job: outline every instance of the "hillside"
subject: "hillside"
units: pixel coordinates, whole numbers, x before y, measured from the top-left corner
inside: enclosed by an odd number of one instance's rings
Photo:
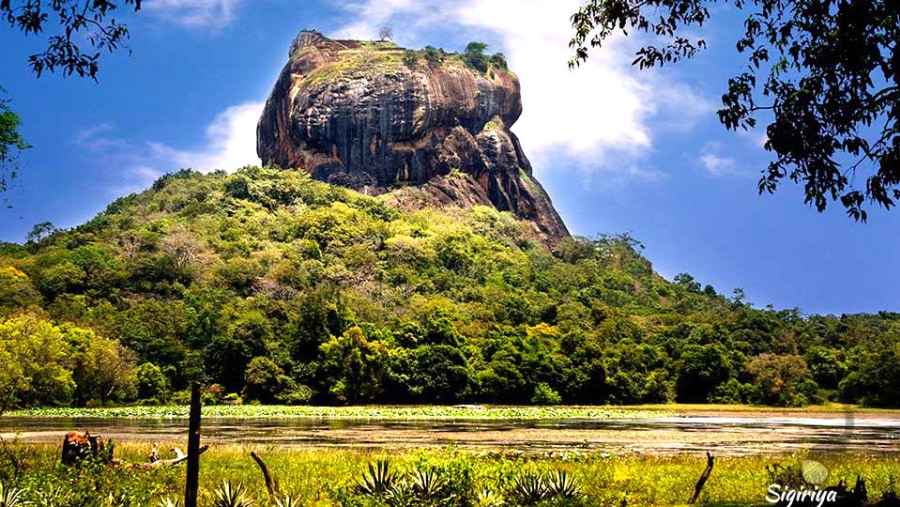
[[[388,204],[395,196],[370,197],[345,188],[318,182],[302,172],[246,167],[234,174],[182,171],[160,178],[149,190],[119,199],[85,225],[40,237],[39,230],[28,244],[0,246],[0,345],[0,390],[12,406],[165,401],[196,379],[220,385],[207,396],[289,403],[610,403],[726,401],[797,405],[829,399],[897,406],[898,323],[896,315],[825,317],[751,308],[738,297],[730,299],[682,274],[672,283],[655,274],[636,241],[625,235],[566,239],[551,252],[533,236],[529,224],[485,206],[405,211]]]

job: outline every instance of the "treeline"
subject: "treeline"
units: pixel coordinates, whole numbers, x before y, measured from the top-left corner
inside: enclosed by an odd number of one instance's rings
[[[418,63],[420,59],[424,59],[426,64],[430,66],[437,66],[443,64],[447,58],[457,58],[471,69],[493,78],[492,68],[501,71],[508,71],[508,65],[505,57],[500,51],[489,56],[484,53],[488,45],[481,42],[473,41],[468,44],[462,54],[454,52],[449,53],[440,48],[436,48],[432,46],[426,46],[421,50],[404,50],[402,60],[407,67],[414,68]]]
[[[401,211],[350,190],[313,181],[302,172],[248,167],[234,174],[182,171],[162,177],[146,192],[119,199],[91,221],[72,230],[56,231],[42,223],[23,245],[0,246],[0,403],[18,407],[61,404],[160,403],[179,398],[192,380],[213,384],[209,399],[274,403],[454,403],[460,402],[566,404],[694,402],[750,403],[795,406],[830,400],[879,406],[900,406],[896,385],[900,378],[900,314],[807,316],[796,310],[754,309],[737,289],[729,298],[683,274],[670,283],[654,273],[638,242],[626,235],[568,239],[550,252],[531,236],[531,226],[491,209]]]

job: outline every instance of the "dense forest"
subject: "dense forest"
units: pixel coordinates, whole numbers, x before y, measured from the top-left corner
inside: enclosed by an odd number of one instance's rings
[[[208,402],[316,403],[331,404],[390,403],[616,404],[678,402],[748,403],[794,406],[831,401],[900,407],[900,314],[822,316],[750,306],[739,289],[726,296],[682,273],[669,282],[654,272],[636,240],[627,235],[572,238],[549,249],[534,238],[530,224],[487,208],[403,211],[379,199],[313,180],[303,172],[248,167],[233,173],[201,174],[185,170],[159,178],[148,191],[119,199],[90,221],[71,230],[56,230],[48,224],[37,225],[25,244],[0,244],[0,409],[35,406],[179,402],[191,380],[204,381]]]

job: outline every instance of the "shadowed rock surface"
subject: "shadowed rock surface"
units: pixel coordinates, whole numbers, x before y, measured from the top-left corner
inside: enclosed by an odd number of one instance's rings
[[[304,169],[320,180],[345,186],[373,195],[392,193],[385,198],[400,205],[443,206],[489,205],[535,223],[536,234],[551,245],[570,234],[541,186],[532,176],[532,169],[515,135],[508,129],[522,113],[519,81],[510,71],[491,66],[485,74],[467,67],[458,56],[448,55],[442,63],[430,63],[420,55],[411,61],[411,53],[388,43],[331,40],[314,31],[303,31],[291,45],[289,61],[282,71],[267,102],[258,126],[257,152],[265,165]]]

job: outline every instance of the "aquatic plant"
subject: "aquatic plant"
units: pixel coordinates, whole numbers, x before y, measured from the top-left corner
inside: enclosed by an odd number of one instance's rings
[[[268,405],[215,405],[204,407],[204,417],[342,419],[391,420],[494,420],[597,419],[643,418],[672,416],[674,412],[665,409],[619,408],[600,406],[555,406],[551,407],[529,406],[379,406],[290,406]],[[188,406],[132,406],[134,407],[78,408],[59,407],[14,411],[7,415],[17,417],[50,417],[71,418],[75,417],[161,419],[186,419],[188,415]]]

